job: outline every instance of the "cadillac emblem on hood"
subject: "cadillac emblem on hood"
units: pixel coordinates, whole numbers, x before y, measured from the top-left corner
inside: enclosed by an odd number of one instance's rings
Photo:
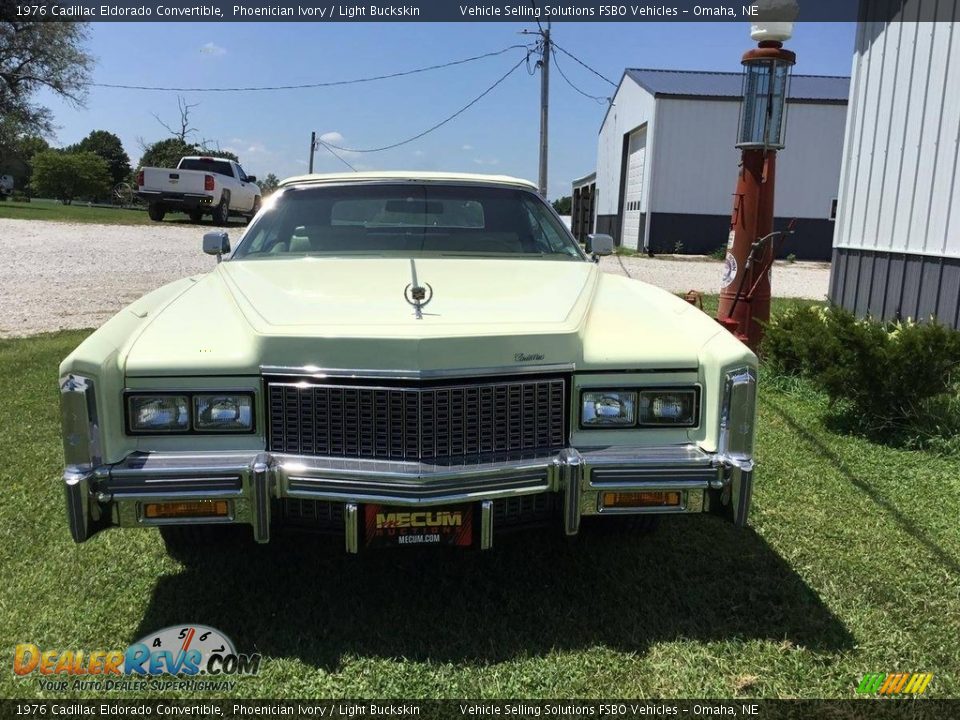
[[[514,362],[523,362],[542,361],[545,357],[543,353],[529,353],[517,352],[514,356]]]

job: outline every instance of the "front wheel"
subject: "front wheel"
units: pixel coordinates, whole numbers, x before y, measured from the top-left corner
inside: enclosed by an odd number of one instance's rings
[[[213,215],[213,220],[216,225],[227,225],[229,221],[229,198],[225,195],[221,200],[221,201],[214,210]]]
[[[161,206],[157,204],[150,204],[148,207],[148,215],[151,220],[156,222],[160,222],[164,220],[165,214],[165,209]]]

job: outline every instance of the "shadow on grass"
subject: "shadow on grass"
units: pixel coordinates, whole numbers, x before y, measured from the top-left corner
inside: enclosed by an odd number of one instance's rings
[[[944,569],[953,574],[960,574],[960,563],[935,542],[891,501],[884,496],[876,487],[851,472],[846,466],[842,458],[772,398],[768,397],[764,401],[798,437],[812,448],[817,455],[828,460],[830,464],[850,484],[865,495],[890,517],[904,531],[930,552]],[[834,415],[828,415],[826,421],[827,428],[836,431],[849,431],[850,428]]]
[[[666,518],[657,534],[641,537],[608,533],[585,533],[572,544],[553,534],[528,533],[497,540],[495,549],[484,552],[445,552],[420,548],[389,550],[355,556],[345,556],[341,541],[301,535],[277,536],[269,545],[207,555],[198,551],[181,573],[160,578],[136,636],[185,621],[209,624],[232,636],[239,650],[295,658],[313,666],[336,670],[345,655],[484,664],[557,651],[576,651],[599,645],[630,652],[643,652],[655,642],[689,639],[708,641],[763,639],[832,652],[852,648],[852,636],[803,581],[752,529],[738,529],[711,516]]]

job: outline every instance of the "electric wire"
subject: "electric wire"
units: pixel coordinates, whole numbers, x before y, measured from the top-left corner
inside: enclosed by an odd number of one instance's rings
[[[564,81],[574,90],[581,95],[587,98],[595,101],[601,104],[608,104],[612,99],[608,97],[594,96],[584,91],[574,84],[567,76],[560,65],[555,50],[552,54],[554,62],[554,66],[557,70]]]
[[[330,145],[317,137],[316,142],[322,146],[332,155],[343,163],[348,167],[354,172],[358,172],[357,168],[353,166],[350,162],[336,152]]]
[[[447,68],[502,55],[516,49],[524,49],[529,51],[529,46],[522,44],[514,44],[500,50],[439,64],[408,70],[368,77],[343,80],[291,85],[235,87],[175,87],[134,85],[107,83],[90,83],[91,86],[104,88],[166,92],[242,92],[273,91],[323,88],[365,83],[397,78]]]
[[[447,124],[465,112],[494,90],[527,61],[527,56],[512,66],[509,70],[479,95],[451,115],[423,131],[411,137],[401,141],[380,147],[360,149],[354,148],[348,148],[328,143],[323,143],[327,147],[343,152],[362,153],[371,153],[389,150],[408,144],[423,137]],[[528,47],[528,56],[531,51]]]
[[[594,69],[565,49],[554,42],[552,44],[555,49],[559,50],[589,71],[614,87],[618,87],[618,85]]]

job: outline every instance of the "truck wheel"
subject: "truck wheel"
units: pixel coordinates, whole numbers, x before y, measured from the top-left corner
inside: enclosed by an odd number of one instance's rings
[[[229,196],[224,195],[218,205],[214,210],[213,215],[213,222],[218,225],[227,225],[229,221]]]
[[[199,224],[202,220],[203,214],[201,211],[193,211],[187,214],[189,218],[191,223],[195,224]]]
[[[160,222],[164,220],[165,214],[165,209],[161,206],[157,204],[150,204],[148,207],[148,215],[151,220],[156,222]]]

